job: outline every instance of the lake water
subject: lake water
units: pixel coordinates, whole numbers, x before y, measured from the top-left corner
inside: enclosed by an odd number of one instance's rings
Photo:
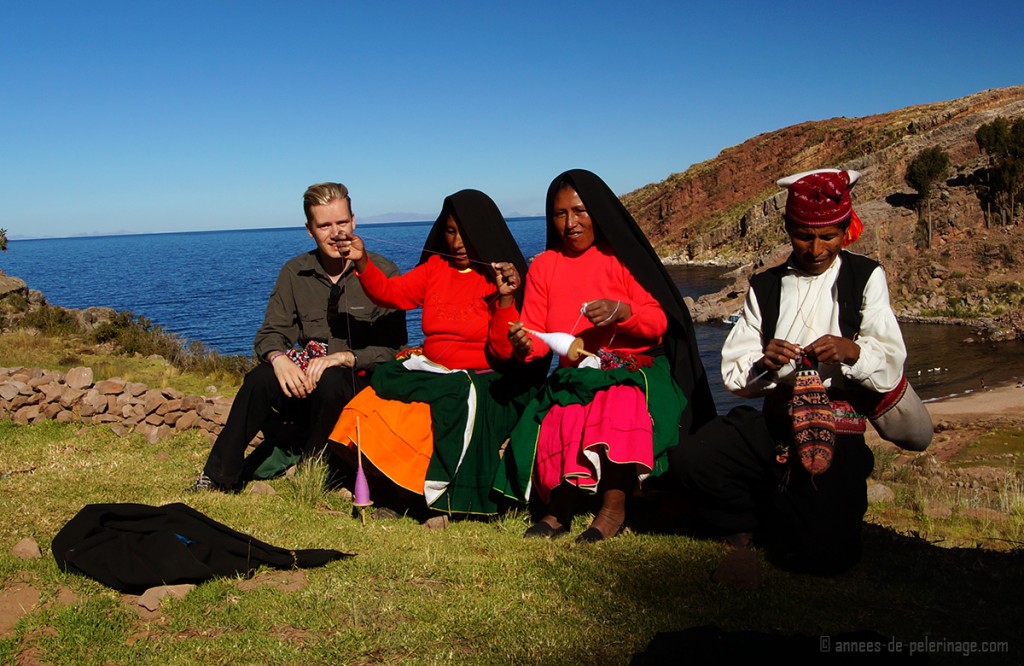
[[[25,280],[31,288],[43,292],[50,303],[71,308],[102,306],[137,313],[188,340],[197,340],[224,354],[251,354],[253,337],[262,320],[266,303],[280,267],[287,259],[313,247],[304,227],[11,241],[8,252],[0,257],[0,269]],[[973,331],[959,327],[924,325],[903,325],[909,351],[906,373],[923,398],[931,398],[970,390],[1024,376],[1024,343],[963,344]],[[416,265],[430,222],[393,224],[360,225],[359,231],[368,248],[392,259],[403,272]],[[697,326],[697,337],[703,361],[709,373],[720,412],[744,402],[721,389],[719,352],[729,328],[723,323]],[[722,288],[721,268],[673,266],[668,269],[683,295],[696,297]],[[544,250],[544,218],[510,219],[509,227],[527,258]],[[421,340],[419,311],[408,313],[410,342]]]

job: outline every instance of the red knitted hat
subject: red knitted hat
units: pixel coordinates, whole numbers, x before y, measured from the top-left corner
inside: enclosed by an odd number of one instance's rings
[[[821,227],[836,224],[843,221],[851,215],[852,209],[850,190],[860,176],[858,172],[833,169],[822,169],[798,174],[778,180],[778,185],[788,189],[785,213],[787,218],[795,224],[812,227]]]

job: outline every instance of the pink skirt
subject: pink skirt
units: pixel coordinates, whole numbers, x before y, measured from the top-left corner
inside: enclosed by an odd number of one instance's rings
[[[634,464],[641,480],[649,475],[654,464],[652,423],[643,391],[635,386],[619,385],[597,392],[592,402],[586,405],[553,406],[542,421],[538,437],[534,476],[539,497],[545,502],[549,501],[551,490],[562,482],[570,483],[588,492],[596,492],[601,473],[599,454],[603,452],[610,462],[618,464]]]

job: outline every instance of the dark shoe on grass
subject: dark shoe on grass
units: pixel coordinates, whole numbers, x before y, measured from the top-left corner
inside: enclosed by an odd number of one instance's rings
[[[589,527],[578,536],[575,541],[577,543],[594,543],[620,535],[624,529],[624,524],[621,524],[612,536],[607,537],[598,529],[595,527]]]
[[[186,490],[186,492],[196,493],[197,492],[213,491],[231,494],[235,494],[239,492],[239,487],[220,484],[204,473],[200,473],[196,479]]]
[[[554,539],[568,534],[568,528],[564,526],[555,528],[545,521],[539,521],[527,529],[524,534],[524,538],[541,538]]]

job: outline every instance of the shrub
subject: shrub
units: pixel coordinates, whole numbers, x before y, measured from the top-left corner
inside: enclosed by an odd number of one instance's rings
[[[99,343],[111,343],[123,353],[144,356],[159,355],[179,370],[214,376],[223,376],[233,379],[240,379],[255,363],[254,358],[239,355],[225,356],[209,349],[199,341],[188,342],[142,316],[126,311],[120,311],[106,323],[97,327],[92,333],[93,340]]]
[[[22,326],[38,329],[43,335],[54,336],[62,336],[73,335],[82,333],[82,326],[78,319],[70,312],[58,306],[52,306],[44,304],[39,307],[28,311],[23,315]]]

